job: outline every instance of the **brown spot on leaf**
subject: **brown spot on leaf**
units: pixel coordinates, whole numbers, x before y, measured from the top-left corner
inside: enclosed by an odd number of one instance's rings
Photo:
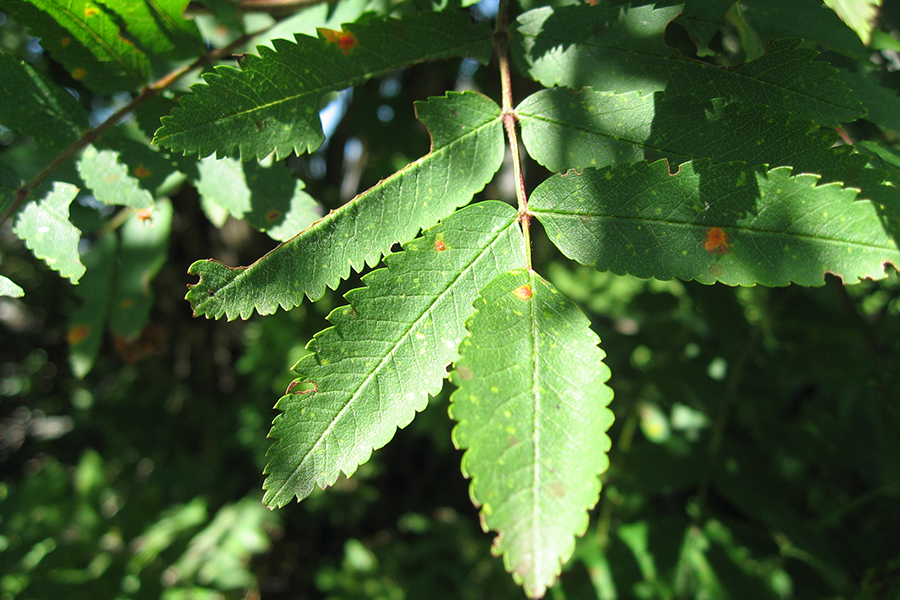
[[[456,373],[459,377],[464,380],[471,380],[473,377],[473,373],[466,367],[462,366],[457,369]]]
[[[445,250],[447,248],[442,240],[439,239],[435,241],[435,247],[436,251],[440,252]]]
[[[139,179],[144,179],[152,175],[152,172],[143,165],[140,165],[132,170],[132,174]]]
[[[91,329],[90,325],[86,324],[72,326],[67,333],[67,340],[70,346],[74,346],[84,341],[90,333]]]

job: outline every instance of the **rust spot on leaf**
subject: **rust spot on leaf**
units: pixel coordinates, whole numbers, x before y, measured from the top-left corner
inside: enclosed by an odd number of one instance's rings
[[[70,328],[67,334],[67,340],[70,346],[74,346],[84,341],[90,333],[91,329],[90,325],[86,324],[80,324],[82,325],[77,325]]]
[[[96,7],[86,7],[84,11],[85,18],[86,17],[90,17],[99,14],[100,10]]]
[[[77,68],[72,71],[72,77],[77,80],[80,80],[84,78],[86,74],[86,70],[82,68]]]
[[[141,222],[145,223],[148,221],[152,221],[152,210],[148,208],[149,209],[141,209],[136,211],[135,213],[137,217]]]
[[[707,228],[706,236],[703,245],[704,249],[711,253],[720,253],[725,254],[730,251],[730,243],[728,235],[721,227],[713,227],[708,229]]]
[[[532,295],[532,291],[529,283],[519,287],[514,290],[514,294],[521,300],[525,301],[531,299]]]
[[[267,213],[266,218],[270,223],[275,221],[282,216],[282,212],[276,209],[272,209]]]
[[[139,179],[144,179],[152,175],[151,171],[142,165],[140,165],[132,170],[134,176]]]
[[[67,47],[71,42],[71,38],[67,37],[62,37],[64,38],[61,38],[60,42],[63,47]]]
[[[333,30],[325,28],[316,28],[320,35],[327,41],[336,45],[341,49],[342,53],[346,55],[353,51],[359,44],[358,40],[352,32],[341,30]]]
[[[440,252],[445,250],[447,248],[442,240],[439,239],[435,241],[435,247],[436,251]]]

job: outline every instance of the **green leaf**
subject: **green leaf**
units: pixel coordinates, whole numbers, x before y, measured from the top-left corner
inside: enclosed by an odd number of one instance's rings
[[[80,262],[78,248],[81,232],[69,221],[69,206],[79,192],[78,188],[72,184],[56,182],[51,190],[44,199],[29,203],[18,214],[13,230],[16,235],[24,241],[37,258],[44,260],[49,266],[76,284],[85,271],[84,265]]]
[[[334,326],[316,335],[307,348],[313,351],[293,368],[299,376],[294,384],[311,383],[312,390],[288,392],[275,406],[284,412],[276,418],[270,436],[278,440],[269,452],[264,502],[270,506],[283,506],[295,496],[302,500],[317,486],[324,488],[334,483],[341,471],[350,476],[375,450],[390,441],[397,427],[404,427],[427,405],[427,396],[437,394],[465,330],[463,322],[481,285],[504,271],[525,264],[524,240],[518,227],[516,211],[504,202],[482,202],[458,211],[420,237],[405,244],[403,251],[385,257],[385,267],[363,277],[366,287],[353,290],[346,295],[351,305],[334,310],[329,317]]]
[[[810,42],[814,41],[829,49],[866,63],[870,62],[871,52],[851,30],[830,10],[819,0],[793,0],[787,3],[780,0],[756,0],[751,3],[746,3],[743,13],[747,20],[758,33],[766,39],[787,38],[801,38]]]
[[[108,94],[123,90],[134,89],[145,83],[150,75],[150,64],[146,55],[139,50],[123,35],[113,16],[101,5],[89,0],[4,0],[4,10],[10,11],[18,22],[29,27],[34,35],[40,37],[42,47],[64,66],[72,77],[97,93]]]
[[[869,45],[878,12],[881,5],[881,0],[824,0],[825,4],[834,10],[837,15],[852,29],[856,32],[863,44]]]
[[[309,226],[322,216],[323,209],[305,190],[304,182],[296,178],[291,170],[280,164],[265,167],[253,162],[244,163],[232,158],[216,159],[208,157],[198,162],[199,179],[196,185],[205,209],[209,213],[213,206],[223,209],[236,218],[247,220],[249,224],[279,241],[287,241]]]
[[[118,271],[116,277],[109,321],[110,331],[130,341],[138,338],[147,321],[153,302],[151,283],[166,260],[169,235],[171,230],[173,211],[171,202],[163,198],[156,205],[149,218],[133,213],[120,230],[121,236]]]
[[[588,510],[598,502],[600,487],[598,475],[607,469],[610,441],[606,433],[614,418],[607,406],[614,395],[606,383],[611,373],[602,361],[605,355],[598,347],[599,339],[589,328],[588,320],[575,305],[533,271],[519,270],[502,274],[482,291],[467,326],[469,333],[460,346],[461,357],[450,379],[460,388],[452,394],[450,414],[458,423],[452,432],[456,447],[466,450],[462,463],[464,475],[472,479],[470,494],[481,510],[483,528],[499,532],[492,551],[504,557],[504,565],[531,598],[539,598],[551,586],[574,549],[574,536],[583,534],[588,524]]]
[[[0,296],[13,297],[20,297],[24,296],[24,290],[5,276],[0,275]]]
[[[561,252],[580,263],[619,274],[627,273],[643,278],[696,280],[702,283],[722,282],[731,285],[783,286],[792,282],[807,286],[823,285],[826,272],[840,277],[846,283],[884,277],[884,264],[900,265],[900,250],[883,228],[873,203],[853,200],[857,191],[832,184],[817,186],[817,175],[791,176],[791,169],[783,167],[767,171],[763,168],[747,169],[741,164],[684,163],[676,175],[671,175],[663,161],[550,177],[535,190],[529,205]]]
[[[98,0],[101,4],[118,16],[118,20],[131,38],[137,40],[140,45],[155,54],[174,59],[187,59],[205,52],[204,44],[196,25],[193,20],[184,19],[183,13],[190,0]]]
[[[855,97],[862,101],[868,112],[865,118],[886,129],[900,133],[900,99],[895,91],[882,85],[876,80],[861,73],[856,73],[843,69],[839,69],[837,76],[852,90]]]
[[[18,60],[6,53],[0,53],[0,74],[5,84],[0,90],[0,121],[6,126],[32,137],[41,144],[57,147],[63,147],[75,142],[88,127],[87,113],[81,105],[69,92],[48,82],[28,64]]]
[[[94,145],[89,145],[85,149],[77,163],[78,172],[97,200],[105,204],[127,206],[138,210],[152,208],[154,204],[153,196],[146,190],[142,188],[138,179],[130,175],[128,166],[120,161],[119,153],[113,150],[98,150]]]
[[[430,226],[470,200],[493,177],[503,161],[504,139],[499,107],[485,96],[473,92],[453,93],[417,104],[418,116],[432,134],[432,150],[428,155],[409,165],[319,221],[248,267],[231,268],[213,260],[199,261],[190,266],[189,273],[200,276],[200,281],[189,289],[187,296],[197,315],[203,314],[213,318],[247,318],[255,311],[266,314],[300,305],[305,295],[314,300],[323,294],[326,286],[333,288],[353,270],[359,271],[365,264],[374,265],[392,244],[411,239],[421,228]]]
[[[722,100],[704,101],[662,93],[643,95],[635,92],[617,94],[586,89],[576,92],[561,88],[540,91],[525,99],[516,110],[520,118],[523,141],[531,156],[552,171],[563,172],[571,168],[604,167],[645,159],[651,161],[666,157],[672,170],[683,162],[704,158],[720,163],[742,161],[750,165],[791,166],[798,172],[813,172],[822,175],[826,181],[848,181],[857,175],[867,162],[865,157],[852,153],[852,147],[834,148],[838,136],[835,132],[818,130],[806,121],[790,120],[787,114],[773,114],[762,107],[745,107],[739,104],[724,104]]]
[[[16,171],[5,162],[0,161],[0,214],[3,214],[14,201],[16,196],[17,191],[22,182]]]
[[[650,93],[663,90],[673,95],[692,95],[696,98],[721,98],[750,105],[766,105],[775,113],[785,112],[829,127],[865,116],[863,108],[834,75],[835,70],[826,63],[813,60],[817,52],[799,47],[801,40],[775,40],[769,47],[766,55],[732,69],[720,68],[707,63],[685,59],[664,44],[663,36],[667,23],[678,14],[679,7],[658,9],[643,7],[623,9],[583,5],[573,7],[537,9],[521,15],[511,34],[513,56],[521,70],[547,87],[558,85],[577,90],[589,86],[601,91]]]
[[[466,12],[422,13],[398,19],[376,20],[346,26],[345,31],[357,42],[345,49],[324,39],[298,35],[295,42],[273,40],[274,50],[259,46],[260,56],[248,55],[241,60],[241,69],[218,67],[215,73],[205,76],[206,85],[191,86],[193,93],[182,97],[180,107],[162,121],[163,125],[154,138],[154,143],[187,154],[226,156],[237,148],[242,159],[260,159],[274,151],[278,160],[292,153],[302,154],[317,149],[325,141],[319,118],[320,100],[325,93],[343,89],[398,68],[424,61],[457,56],[469,56],[486,64],[492,49],[490,28],[486,24],[472,25]]]
[[[115,234],[109,233],[99,237],[83,259],[87,270],[79,285],[75,288],[74,293],[82,300],[82,304],[68,319],[67,339],[69,346],[69,361],[74,375],[80,379],[86,376],[94,366],[103,339],[112,290],[112,282],[115,272],[117,241]]]

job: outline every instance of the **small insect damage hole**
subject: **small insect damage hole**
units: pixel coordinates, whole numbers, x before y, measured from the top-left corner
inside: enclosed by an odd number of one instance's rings
[[[312,393],[317,392],[317,383],[309,380],[306,381],[298,379],[291,382],[287,388],[284,395],[292,395]],[[302,389],[293,389],[299,386],[307,386],[310,385],[313,387],[305,387]]]

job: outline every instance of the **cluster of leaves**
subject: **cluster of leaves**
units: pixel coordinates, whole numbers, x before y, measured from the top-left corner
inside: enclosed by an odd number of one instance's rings
[[[436,396],[447,378],[457,387],[450,400],[454,444],[465,451],[462,467],[485,528],[498,532],[493,549],[529,596],[542,597],[571,555],[597,501],[611,443],[610,372],[587,316],[539,271],[532,258],[533,223],[539,223],[553,247],[571,260],[597,271],[644,278],[746,286],[821,286],[829,273],[847,284],[884,277],[886,264],[900,265],[899,153],[892,145],[900,103],[873,57],[897,52],[896,42],[869,20],[854,23],[858,36],[818,2],[755,3],[751,10],[729,1],[552,3],[511,7],[502,1],[493,27],[458,7],[401,4],[389,9],[352,1],[309,15],[290,40],[278,37],[239,58],[239,67],[220,66],[175,99],[175,74],[150,85],[153,62],[199,57],[196,67],[226,55],[245,39],[205,55],[196,25],[182,16],[185,2],[16,2],[6,3],[15,20],[41,34],[41,43],[85,93],[130,95],[116,113],[91,130],[86,101],[9,54],[0,56],[0,72],[17,85],[0,95],[0,122],[59,154],[44,170],[0,164],[2,219],[14,217],[13,231],[36,255],[73,283],[85,302],[67,326],[73,372],[80,377],[90,372],[106,329],[125,343],[140,339],[152,302],[149,284],[162,264],[175,213],[167,197],[190,184],[213,225],[232,216],[284,243],[246,268],[203,259],[189,268],[199,278],[186,295],[197,315],[246,319],[318,300],[354,273],[379,264],[329,317],[332,326],[313,337],[277,409],[263,501],[278,507],[353,474]],[[318,114],[328,95],[427,61],[464,57],[488,65],[497,56],[500,101],[474,91],[450,91],[416,103],[416,115],[431,134],[431,150],[331,212],[282,163],[317,150],[328,139]],[[497,200],[472,201],[501,172],[510,147],[516,208]],[[527,191],[524,150],[548,176]],[[22,296],[13,275],[0,278],[0,293]],[[513,99],[513,68],[533,93]],[[125,207],[78,216],[78,203]],[[647,533],[621,534],[637,555]],[[76,155],[77,173],[57,168]],[[224,20],[237,16],[214,2]],[[680,51],[666,43],[681,32]]]

